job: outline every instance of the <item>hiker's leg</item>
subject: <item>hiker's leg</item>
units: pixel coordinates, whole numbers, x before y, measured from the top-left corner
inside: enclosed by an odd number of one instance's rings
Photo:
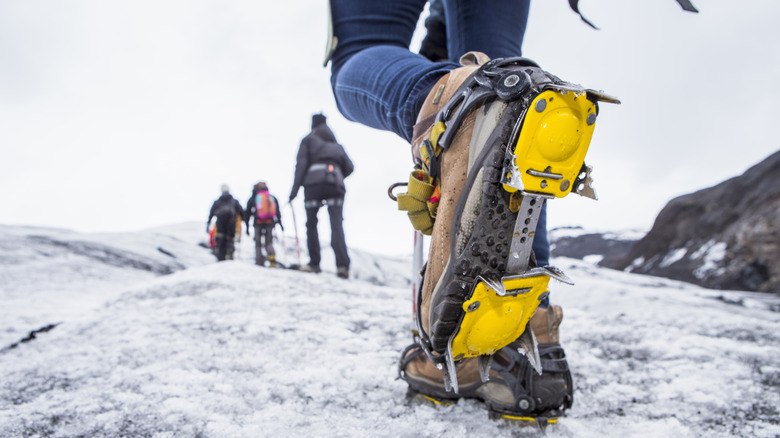
[[[318,233],[318,220],[317,215],[321,204],[318,200],[311,201],[307,200],[305,209],[307,216],[306,226],[307,234],[307,245],[309,253],[310,261],[309,265],[314,266],[319,266],[321,257]]]
[[[223,219],[222,221],[218,220],[216,224],[217,232],[217,258],[220,262],[226,259],[228,249],[227,244],[229,239],[233,237],[229,237],[227,231],[233,224],[228,224]]]
[[[255,244],[256,258],[255,263],[260,266],[264,266],[265,258],[262,251],[263,247],[262,241],[263,237],[263,229],[261,224],[254,224],[254,230],[255,234],[254,236]]]
[[[230,260],[234,259],[234,249],[235,251],[234,241],[236,233],[236,223],[235,218],[226,224],[225,235],[225,247],[226,245],[225,254],[225,259]]]
[[[273,245],[273,231],[274,227],[272,223],[271,225],[265,225],[263,230],[265,237],[265,247],[266,253],[271,259],[271,256],[275,256],[275,251]]]
[[[342,114],[348,119],[371,127],[394,132],[408,141],[411,139],[412,129],[423,101],[434,83],[447,72],[457,67],[455,63],[434,63],[408,49],[416,24],[427,0],[398,0],[390,2],[382,0],[331,0],[334,34],[339,40],[332,59],[332,74],[331,81],[335,99]]]
[[[443,0],[446,20],[448,54],[451,61],[457,62],[462,55],[470,51],[476,51],[483,52],[491,58],[500,58],[522,56],[521,48],[528,18],[530,0],[489,0],[477,2],[469,0]]]
[[[349,268],[350,264],[343,226],[343,205],[344,197],[328,200],[328,209],[331,231],[331,245],[334,250],[337,268]]]

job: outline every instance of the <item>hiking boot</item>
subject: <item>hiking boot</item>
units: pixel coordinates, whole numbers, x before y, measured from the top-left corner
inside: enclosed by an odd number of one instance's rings
[[[340,278],[344,279],[348,279],[349,277],[349,269],[346,267],[338,267],[337,270],[337,276]]]
[[[559,327],[563,318],[563,314],[561,306],[555,305],[551,305],[544,308],[538,308],[530,321],[530,325],[535,335],[537,341],[539,345],[546,344],[559,344]]]
[[[484,54],[472,52],[461,58],[462,67],[451,71],[437,82],[425,100],[414,128],[412,147],[416,168],[409,180],[408,193],[397,196],[399,209],[407,210],[415,228],[431,236],[429,255],[416,305],[418,331],[422,348],[436,364],[443,365],[454,390],[458,390],[455,362],[466,358],[494,354],[521,336],[538,305],[547,295],[547,285],[551,277],[571,284],[560,270],[549,266],[537,267],[531,249],[540,211],[547,199],[566,196],[570,192],[590,194],[589,172],[583,161],[595,126],[598,100],[617,101],[600,93],[560,80],[526,58],[488,59]],[[533,337],[528,333],[521,345],[533,346]]]
[[[542,368],[542,374],[535,372],[526,355],[519,351],[517,343],[512,343],[493,355],[493,361],[486,379],[481,378],[486,371],[481,371],[478,359],[470,358],[459,361],[456,365],[459,390],[458,394],[448,391],[444,373],[428,359],[418,343],[412,344],[403,351],[399,365],[399,376],[409,384],[410,395],[419,394],[437,403],[456,401],[461,398],[473,398],[484,402],[492,415],[512,419],[528,417],[547,420],[559,417],[573,404],[573,388],[571,376],[563,349],[556,343],[539,343]],[[546,309],[538,309],[532,320],[539,326],[554,327],[553,331],[541,330],[539,335],[545,339],[558,339],[558,326],[562,317],[559,306],[552,314]]]
[[[300,271],[306,272],[317,273],[321,273],[321,269],[318,265],[314,265],[308,264],[300,267]]]

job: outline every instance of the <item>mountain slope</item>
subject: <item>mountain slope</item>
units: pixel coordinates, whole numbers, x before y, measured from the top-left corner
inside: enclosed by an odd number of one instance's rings
[[[573,258],[601,263],[602,261],[625,257],[633,245],[644,236],[644,232],[632,230],[618,233],[612,232],[605,232],[587,231],[580,227],[560,227],[549,230],[549,239],[553,256]]]
[[[605,264],[617,269],[628,269],[638,273],[662,276],[720,289],[736,289],[780,293],[780,206],[780,150],[739,176],[712,187],[673,199],[659,214],[650,232],[632,247],[625,257]]]

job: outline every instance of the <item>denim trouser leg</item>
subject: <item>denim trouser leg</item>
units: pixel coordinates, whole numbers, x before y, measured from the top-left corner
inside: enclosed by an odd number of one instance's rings
[[[334,36],[338,37],[338,44],[332,58],[332,72],[331,83],[339,110],[348,119],[375,128],[393,132],[410,142],[413,126],[424,99],[437,80],[449,71],[457,67],[455,63],[434,63],[408,50],[416,24],[427,0],[331,0]]]
[[[447,32],[448,51],[451,61],[457,62],[462,55],[470,51],[479,51],[485,53],[491,58],[500,58],[522,56],[521,48],[527,23],[530,4],[530,0],[443,0],[446,20]]]
[[[389,46],[377,46],[362,50],[347,61],[337,70],[334,64],[331,80],[335,98],[340,111],[345,118],[358,122],[370,127],[393,132],[400,136],[407,142],[411,141],[412,129],[425,98],[438,79],[459,65],[452,63],[433,63],[419,55],[411,53],[405,48]]]
[[[334,35],[338,37],[338,44],[333,56],[331,82],[338,108],[347,119],[372,127],[393,132],[410,142],[412,129],[423,101],[435,82],[442,76],[459,65],[455,62],[464,52],[478,49],[492,57],[520,56],[523,36],[528,16],[529,0],[487,0],[476,2],[469,0],[444,0],[448,34],[448,47],[451,63],[434,63],[408,50],[415,27],[426,0],[331,0]]]
[[[414,123],[425,98],[435,82],[445,74],[459,65],[455,63],[463,53],[474,50],[481,51],[493,58],[522,55],[521,47],[528,18],[530,0],[444,0],[450,63],[435,63],[408,50],[414,30],[426,0],[331,0],[334,35],[338,37],[338,44],[333,55],[331,83],[338,108],[347,119],[375,128],[390,131],[410,142]],[[534,248],[539,259],[549,258],[545,222],[540,218]],[[546,219],[546,206],[541,215]]]

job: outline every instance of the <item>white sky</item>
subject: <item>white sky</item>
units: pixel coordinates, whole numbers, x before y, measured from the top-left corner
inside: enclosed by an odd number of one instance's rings
[[[339,141],[344,144],[356,165],[355,175],[347,180],[345,227],[349,246],[387,253],[410,252],[412,227],[385,194],[388,184],[406,180],[410,169],[409,146],[393,134],[376,131],[342,119],[335,108],[329,84],[329,70],[321,68],[326,32],[325,2],[312,0],[295,3],[238,1],[186,0],[111,2],[92,0],[0,0],[0,223],[58,226],[83,231],[120,231],[206,218],[222,182],[228,183],[238,199],[245,203],[254,182],[263,178],[283,203],[289,194],[298,144],[310,126],[310,114],[324,110]],[[774,82],[780,77],[780,1],[760,0],[745,4],[731,0],[694,0],[701,14],[684,13],[674,0],[635,1],[607,0],[581,1],[581,11],[602,30],[596,32],[580,21],[564,0],[534,1],[523,53],[562,78],[614,94],[624,100],[621,106],[604,105],[587,161],[594,166],[598,203],[574,196],[551,202],[550,225],[579,225],[601,229],[649,228],[659,210],[673,197],[707,187],[737,175],[780,148],[773,129],[780,114]],[[298,227],[303,232],[302,198],[297,199]],[[322,211],[323,241],[328,239],[326,212]],[[282,209],[289,226],[289,208]]]

